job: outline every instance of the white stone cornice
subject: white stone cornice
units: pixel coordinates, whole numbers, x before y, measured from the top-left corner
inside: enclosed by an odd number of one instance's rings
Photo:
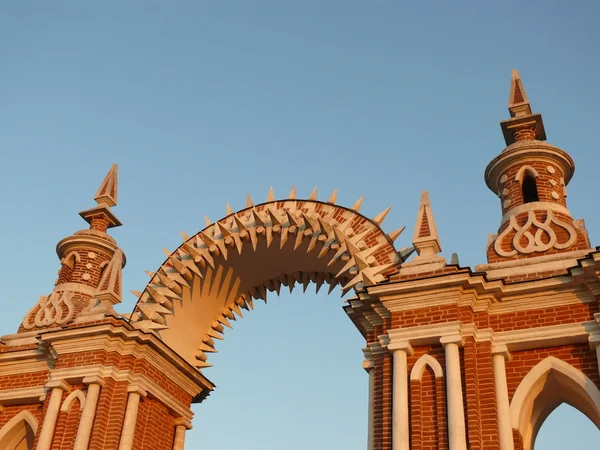
[[[399,341],[391,338],[387,346],[388,350],[392,352],[392,353],[396,351],[401,351],[405,352],[408,356],[413,355],[414,351],[409,341]]]
[[[0,405],[5,406],[16,405],[20,404],[41,403],[46,400],[46,388],[43,386],[38,386],[34,387],[20,388],[1,390],[0,393]]]
[[[390,342],[410,342],[413,346],[439,344],[439,339],[443,336],[447,336],[460,334],[461,324],[460,322],[449,322],[445,323],[419,326],[389,330],[387,335]]]
[[[445,347],[446,345],[451,344],[455,344],[459,346],[459,347],[463,347],[464,345],[464,340],[462,335],[460,334],[455,334],[453,335],[448,335],[440,337],[440,344]]]
[[[494,342],[498,344],[502,344],[506,345],[509,351],[517,351],[530,349],[590,342],[589,341],[592,335],[594,340],[600,333],[600,326],[594,321],[589,321],[580,323],[556,325],[534,328],[530,328],[500,332],[494,333]]]
[[[0,353],[0,377],[10,375],[38,372],[49,370],[53,362],[53,358],[44,352],[37,349],[31,349],[29,350],[25,350]]]
[[[109,352],[115,352],[123,356],[129,355],[145,360],[162,373],[173,380],[194,398],[203,389],[213,389],[213,384],[198,371],[177,355],[165,344],[153,335],[139,330],[131,330],[109,324],[103,324],[95,326],[67,329],[43,334],[42,338],[44,342],[48,343],[58,355],[99,350]]]

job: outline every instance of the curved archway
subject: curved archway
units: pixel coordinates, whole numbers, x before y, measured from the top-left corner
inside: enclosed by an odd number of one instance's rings
[[[242,315],[241,309],[251,309],[256,298],[266,300],[268,291],[279,292],[282,286],[287,286],[291,291],[296,283],[301,283],[305,289],[311,281],[319,287],[326,283],[332,288],[341,284],[343,294],[353,288],[358,289],[383,281],[409,254],[410,250],[397,252],[392,242],[402,232],[403,228],[387,235],[379,228],[390,208],[371,219],[359,214],[362,198],[349,209],[335,205],[335,194],[326,202],[317,201],[315,189],[308,200],[296,200],[294,189],[288,199],[276,201],[271,190],[267,202],[256,206],[249,202],[244,210],[234,213],[228,208],[226,217],[214,223],[207,222],[206,228],[192,237],[183,234],[184,243],[173,252],[166,251],[167,259],[155,273],[150,273],[151,279],[143,292],[137,293],[139,299],[131,316],[131,323],[143,330],[153,330],[172,348],[197,368],[209,367],[208,354],[215,351],[214,339],[222,339],[223,326],[231,327],[230,320]]]
[[[424,372],[428,366],[430,367],[436,379],[437,378],[443,378],[443,370],[439,362],[435,358],[428,354],[424,354],[417,360],[412,369],[410,375],[410,381],[419,381],[422,377]]]
[[[38,423],[34,416],[28,411],[22,411],[6,423],[4,427],[0,431],[0,448],[8,450],[29,450],[33,449],[33,441],[38,427]]]
[[[510,405],[510,411],[512,427],[520,432],[523,442],[523,450],[531,450],[541,426],[550,413],[562,403],[566,403],[579,410],[585,415],[600,429],[600,390],[586,375],[569,364],[554,357],[548,357],[536,365],[523,379],[515,392]]]

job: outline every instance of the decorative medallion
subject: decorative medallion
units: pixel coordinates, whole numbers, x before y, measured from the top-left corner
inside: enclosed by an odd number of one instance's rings
[[[55,325],[62,325],[66,323],[72,318],[74,311],[74,306],[71,300],[72,293],[69,291],[64,291],[60,293],[52,292],[49,297],[41,295],[38,302],[27,314],[23,322],[23,327],[26,329],[40,328]]]

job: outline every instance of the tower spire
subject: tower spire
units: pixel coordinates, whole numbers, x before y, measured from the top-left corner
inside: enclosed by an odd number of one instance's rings
[[[441,247],[433,215],[429,198],[427,191],[423,191],[421,196],[418,214],[412,242],[419,256],[435,256],[441,251]]]
[[[546,140],[545,131],[541,114],[533,114],[524,86],[517,69],[513,69],[511,79],[508,107],[511,119],[501,122],[501,126],[507,146],[517,141],[528,140]]]
[[[94,199],[99,206],[79,212],[80,216],[90,224],[90,229],[102,232],[106,232],[108,228],[116,227],[123,225],[110,209],[110,208],[117,205],[118,193],[118,166],[114,163],[104,179],[95,195]]]

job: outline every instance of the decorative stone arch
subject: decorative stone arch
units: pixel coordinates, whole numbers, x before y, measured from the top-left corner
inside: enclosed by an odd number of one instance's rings
[[[293,189],[288,199],[276,201],[271,189],[266,203],[254,206],[250,199],[245,209],[235,213],[227,205],[227,216],[213,224],[207,220],[207,227],[192,237],[183,234],[184,242],[175,252],[165,251],[168,257],[157,271],[149,274],[152,278],[143,292],[134,292],[139,298],[130,319],[132,324],[145,331],[153,331],[167,344],[190,363],[198,368],[209,367],[207,354],[216,351],[214,339],[222,339],[223,326],[231,327],[230,321],[242,316],[241,309],[252,309],[254,299],[266,300],[268,291],[279,293],[282,285],[291,289],[299,282],[305,290],[309,283],[315,283],[318,290],[325,282],[330,285],[330,292],[336,286],[341,286],[343,294],[354,288],[358,290],[385,280],[386,276],[397,271],[397,266],[407,258],[412,249],[397,252],[392,243],[404,228],[387,235],[379,228],[390,208],[371,219],[359,214],[362,198],[350,208],[335,205],[335,192],[327,202],[317,201],[315,188],[308,200],[297,200]]]
[[[510,405],[510,413],[512,428],[518,430],[523,440],[523,450],[531,450],[536,437],[542,424],[554,409],[564,402],[577,409],[584,414],[600,429],[600,389],[583,373],[569,364],[554,357],[548,357],[536,365],[523,379],[514,394]]]
[[[73,402],[77,400],[79,401],[79,409],[82,410],[85,402],[86,397],[84,393],[79,389],[78,389],[71,392],[65,399],[59,411],[68,411],[71,407]]]
[[[528,165],[523,165],[525,166],[520,167],[515,176],[515,181],[522,183],[523,180],[526,174],[528,174],[534,178],[538,178],[539,175],[535,168],[532,167]]]
[[[38,427],[38,423],[34,416],[28,411],[21,411],[21,412],[8,421],[0,431],[0,448],[4,450],[32,450],[34,438],[37,432]]]
[[[416,361],[411,371],[410,376],[410,381],[420,381],[427,366],[429,366],[433,372],[435,378],[443,378],[443,370],[439,362],[435,358],[428,354],[424,354]]]

